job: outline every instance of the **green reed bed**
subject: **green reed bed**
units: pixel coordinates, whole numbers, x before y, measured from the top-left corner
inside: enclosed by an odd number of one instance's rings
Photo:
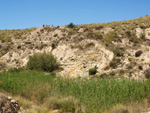
[[[150,80],[145,81],[141,81],[125,79],[115,80],[117,79],[102,79],[98,78],[94,79],[89,79],[89,80],[85,78],[69,79],[65,78],[57,77],[56,78],[54,74],[47,74],[39,72],[25,71],[21,71],[23,72],[14,72],[0,73],[0,89],[1,91],[5,91],[15,95],[19,95],[31,100],[41,103],[45,99],[53,96],[57,97],[61,96],[62,97],[74,96],[80,103],[85,105],[86,107],[86,112],[100,112],[109,108],[117,104],[128,104],[134,102],[141,101],[145,99],[150,99]]]

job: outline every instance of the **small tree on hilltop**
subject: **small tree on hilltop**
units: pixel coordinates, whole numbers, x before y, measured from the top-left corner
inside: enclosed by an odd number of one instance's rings
[[[76,26],[72,23],[71,22],[68,26],[68,28],[74,28]]]

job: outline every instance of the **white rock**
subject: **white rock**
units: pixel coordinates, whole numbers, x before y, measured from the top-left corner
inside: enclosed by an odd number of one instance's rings
[[[150,39],[150,28],[146,28],[148,29],[145,29],[145,35],[146,39]]]
[[[140,38],[141,34],[144,33],[143,29],[139,28],[136,28],[135,31],[137,37]]]

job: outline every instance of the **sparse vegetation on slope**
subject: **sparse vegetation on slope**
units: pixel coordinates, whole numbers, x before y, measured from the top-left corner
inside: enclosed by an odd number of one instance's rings
[[[1,30],[0,33],[0,41],[5,42],[11,42],[12,40],[12,38],[19,39],[25,38],[22,36],[29,33],[34,30],[36,29],[34,28],[29,28],[31,29],[26,29],[12,30]]]

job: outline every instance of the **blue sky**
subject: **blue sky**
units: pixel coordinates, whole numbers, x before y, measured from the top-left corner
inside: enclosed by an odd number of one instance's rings
[[[108,22],[126,20],[132,19],[147,15],[147,14],[150,15],[150,0],[0,0],[0,29],[21,29],[33,27],[38,27],[44,25],[42,24],[48,25],[52,25],[56,26],[70,24],[68,23],[72,22],[75,24],[86,24],[95,23]]]

